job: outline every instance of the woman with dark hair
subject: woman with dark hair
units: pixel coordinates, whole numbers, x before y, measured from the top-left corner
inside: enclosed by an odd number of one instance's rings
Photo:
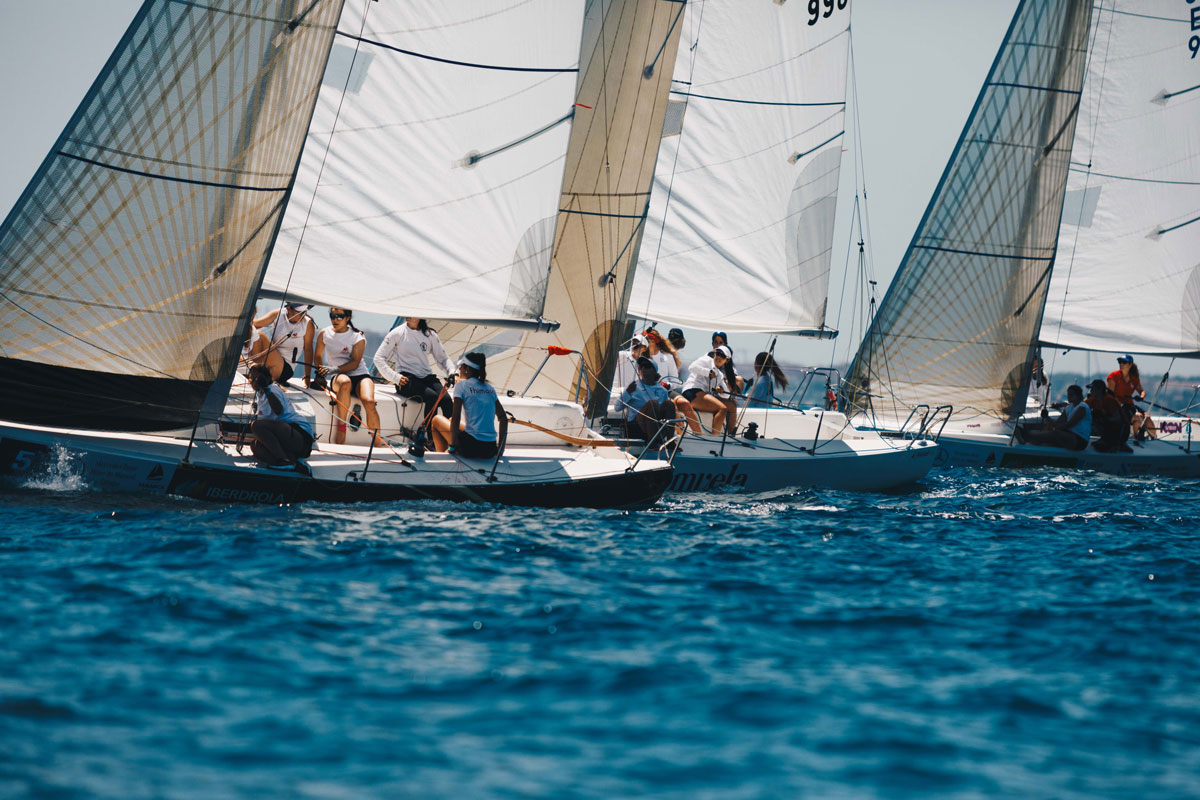
[[[396,390],[401,396],[421,399],[425,418],[435,406],[448,418],[452,412],[450,399],[443,390],[443,385],[429,368],[429,358],[432,354],[437,365],[445,369],[448,381],[455,372],[454,362],[449,358],[435,330],[429,327],[425,318],[405,317],[405,323],[389,332],[374,355],[373,362],[379,374],[397,386]]]
[[[743,393],[745,386],[744,380],[736,368],[731,354],[722,368],[724,372],[730,392]],[[726,346],[732,354],[732,349],[729,345],[726,332],[716,330],[712,335],[712,350],[716,351],[720,346]]]
[[[787,378],[770,353],[766,352],[761,352],[755,356],[754,366],[755,372],[748,392],[749,398],[748,406],[759,408],[772,407],[775,403],[775,386],[782,390],[787,389],[788,383]]]
[[[718,397],[717,393],[729,392],[724,367],[733,356],[727,345],[720,345],[709,354],[698,359],[689,366],[689,375],[682,388],[682,395],[696,411],[709,411],[713,413],[713,430],[715,434],[724,424],[728,433],[732,435],[736,427],[736,405],[732,399]]]
[[[312,420],[298,412],[281,388],[273,380],[270,372],[265,366],[255,365],[249,369],[249,379],[256,392],[254,407],[257,418],[251,424],[251,431],[254,437],[251,443],[251,450],[258,461],[266,466],[293,468],[305,474],[311,474],[301,460],[311,454],[315,436]]]
[[[437,451],[455,453],[464,458],[492,458],[498,451],[498,440],[506,435],[508,423],[495,390],[486,380],[486,358],[483,353],[473,352],[466,355],[459,361],[458,378],[451,390],[453,400],[451,417],[434,416],[431,425],[434,444]],[[499,422],[499,434],[496,426]]]
[[[318,333],[315,345],[315,356],[318,376],[328,380],[331,389],[336,395],[339,419],[335,427],[334,444],[344,444],[346,435],[346,421],[351,417],[350,398],[355,394],[362,402],[368,429],[377,434],[380,424],[374,396],[374,384],[363,361],[366,343],[365,335],[352,324],[352,310],[334,307],[329,312],[331,324]]]

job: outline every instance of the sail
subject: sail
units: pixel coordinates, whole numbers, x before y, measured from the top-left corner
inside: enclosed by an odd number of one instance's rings
[[[823,329],[844,132],[850,13],[848,0],[817,4],[754,2],[710,2],[689,4],[671,92],[671,114],[655,174],[653,195],[629,311],[632,316],[704,329],[750,331],[805,332]]]
[[[958,421],[985,415],[1008,416],[1020,412],[1052,267],[1085,63],[1085,47],[1091,9],[1091,0],[1022,0],[946,170],[849,371],[846,392],[853,408],[904,418],[911,406],[951,404]]]
[[[224,0],[195,3],[147,0],[54,146],[0,228],[0,323],[8,333],[0,349],[0,417],[11,421],[116,430],[160,430],[192,425],[219,378],[228,379],[292,183],[342,4],[340,0],[287,0],[247,14],[245,4]]]
[[[542,312],[574,103],[584,11],[584,0],[478,0],[469,4],[430,0],[379,3],[352,0],[342,16],[297,183],[263,287],[271,293],[361,311],[445,319],[536,320]]]
[[[619,344],[628,338],[624,318],[630,290],[631,268],[641,238],[667,102],[667,96],[685,5],[677,0],[592,0],[589,4],[575,121],[561,194],[544,316],[562,323],[555,333],[527,333],[518,347],[488,364],[489,379],[518,391],[524,389],[542,362],[549,344],[581,352],[581,357],[553,357],[537,376],[531,393],[548,398],[605,402]],[[462,336],[478,341],[480,336],[468,330]]]
[[[1144,0],[1114,2],[1108,0],[1095,7],[1089,62],[1076,132],[1055,268],[1041,333],[1042,340],[1056,347],[1169,355],[1200,355],[1200,57],[1200,13],[1184,3]]]

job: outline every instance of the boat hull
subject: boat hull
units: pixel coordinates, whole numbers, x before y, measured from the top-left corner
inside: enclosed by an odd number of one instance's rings
[[[960,436],[946,432],[938,440],[940,450],[937,467],[1017,468],[1026,467],[1052,467],[1090,470],[1119,475],[1159,475],[1182,478],[1200,477],[1200,452],[1189,452],[1179,443],[1168,441],[1150,441],[1131,447],[1132,453],[1101,453],[1090,447],[1082,451],[1015,443],[1010,444],[1007,436]]]
[[[0,423],[0,476],[39,485],[78,487],[108,492],[172,495],[209,501],[278,504],[303,502],[371,502],[413,500],[436,500],[540,507],[645,508],[655,504],[670,483],[671,465],[648,461],[636,464],[622,455],[598,455],[590,448],[515,448],[500,459],[492,473],[493,460],[472,460],[431,452],[419,459],[379,450],[368,464],[362,448],[341,447],[331,451],[315,451],[308,461],[314,476],[257,467],[247,451],[239,454],[234,445],[199,441],[189,448],[187,439],[139,435],[121,435]]]

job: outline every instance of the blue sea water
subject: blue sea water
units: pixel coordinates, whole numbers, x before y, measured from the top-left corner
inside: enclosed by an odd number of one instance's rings
[[[267,507],[202,505],[178,500],[137,501],[49,483],[0,493],[0,797],[127,798],[295,797],[300,798],[663,798],[1200,797],[1200,540],[1195,483],[1083,474],[962,470],[934,473],[916,490],[884,496],[802,491],[762,496],[680,496],[646,512],[512,510],[435,504]]]

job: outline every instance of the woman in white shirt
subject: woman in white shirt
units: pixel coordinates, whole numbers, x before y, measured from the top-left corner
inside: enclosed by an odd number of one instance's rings
[[[495,390],[486,380],[486,357],[481,353],[475,352],[466,354],[459,362],[458,379],[451,390],[453,401],[451,418],[436,416],[432,421],[434,445],[437,451],[455,453],[465,458],[492,458],[498,451],[498,441],[506,435],[508,423]],[[496,425],[499,421],[499,433]]]
[[[338,418],[333,438],[335,444],[344,444],[346,434],[346,421],[350,416],[350,397],[355,394],[362,402],[368,428],[377,434],[380,424],[374,397],[374,385],[363,359],[366,344],[365,335],[352,325],[352,311],[335,307],[329,310],[331,324],[318,333],[315,346],[315,355],[318,375],[330,380],[330,386],[337,398]],[[383,444],[380,438],[376,443]]]
[[[448,356],[436,332],[429,327],[425,319],[407,316],[405,323],[389,332],[374,355],[373,362],[379,374],[396,385],[398,394],[404,397],[420,398],[427,417],[436,405],[448,419],[452,412],[450,399],[443,392],[443,385],[429,368],[429,358],[432,354],[437,366],[444,367],[448,378],[455,373],[455,364]]]
[[[689,366],[688,375],[682,390],[683,397],[698,411],[710,411],[714,414],[713,431],[721,430],[723,422],[727,432],[732,435],[736,426],[736,405],[732,399],[716,397],[717,392],[729,393],[724,367],[732,357],[730,349],[725,345],[720,345],[709,354],[698,359]]]
[[[312,305],[289,301],[280,309],[275,309],[254,320],[255,327],[262,329],[272,325],[270,340],[271,347],[282,354],[285,367],[277,382],[284,384],[302,368],[305,386],[309,385],[313,361],[313,353],[316,323],[308,313]]]

